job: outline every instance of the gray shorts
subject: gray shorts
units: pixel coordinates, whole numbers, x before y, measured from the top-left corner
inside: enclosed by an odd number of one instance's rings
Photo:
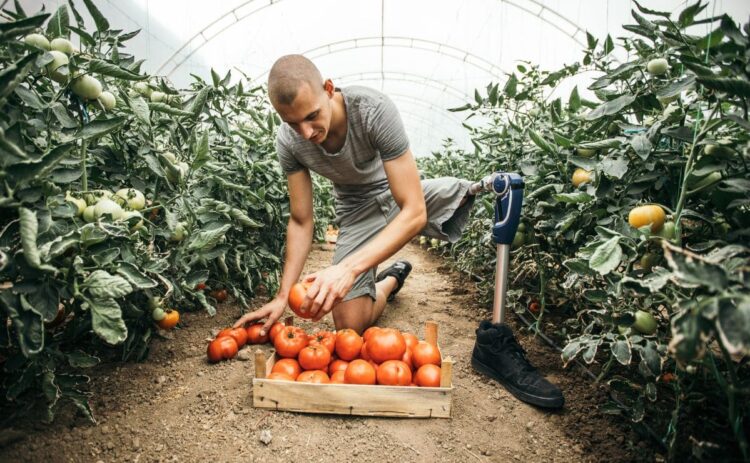
[[[469,213],[474,202],[474,196],[469,196],[466,202],[459,206],[461,200],[465,197],[472,182],[452,177],[444,177],[435,179],[421,180],[427,209],[427,225],[419,234],[455,243],[460,237],[468,220]],[[364,246],[390,223],[400,211],[392,196],[391,191],[387,190],[355,210],[338,219],[339,230],[333,262],[335,264],[340,262],[346,257]],[[376,296],[375,282],[376,268],[372,268],[359,276],[344,301],[367,295],[374,300]]]

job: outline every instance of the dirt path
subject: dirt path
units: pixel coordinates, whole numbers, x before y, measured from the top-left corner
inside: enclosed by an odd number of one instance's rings
[[[17,422],[15,430],[26,433],[26,438],[0,449],[0,461],[96,462],[123,461],[137,462],[202,461],[337,461],[354,457],[359,461],[489,462],[522,461],[628,461],[654,458],[629,428],[597,410],[605,396],[582,378],[580,372],[562,370],[559,356],[533,337],[519,336],[533,363],[566,392],[566,408],[553,414],[519,402],[493,382],[473,372],[469,363],[476,325],[488,312],[476,304],[472,284],[444,267],[439,259],[410,243],[397,257],[409,259],[416,267],[393,306],[388,308],[379,324],[415,332],[422,338],[425,319],[439,321],[441,348],[455,360],[453,419],[386,419],[268,412],[251,407],[253,362],[237,359],[212,366],[206,362],[205,345],[213,330],[231,325],[241,309],[224,306],[213,319],[203,312],[184,314],[182,328],[153,343],[150,357],[144,363],[109,365],[98,368],[92,381],[93,407],[99,425],[92,425],[72,413],[62,414],[52,426]],[[308,261],[307,272],[328,265],[333,253],[316,248]],[[273,439],[267,446],[259,440],[261,430],[269,430]],[[328,317],[320,323],[330,330],[334,326]],[[248,347],[245,359],[252,359]]]

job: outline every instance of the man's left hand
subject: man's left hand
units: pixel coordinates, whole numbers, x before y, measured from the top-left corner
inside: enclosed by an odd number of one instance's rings
[[[356,276],[354,271],[346,265],[342,264],[336,264],[314,273],[307,275],[302,280],[311,284],[307,292],[307,296],[302,305],[303,310],[309,307],[309,312],[312,316],[312,320],[317,322],[332,310],[333,306],[342,300],[351,289],[354,283]]]

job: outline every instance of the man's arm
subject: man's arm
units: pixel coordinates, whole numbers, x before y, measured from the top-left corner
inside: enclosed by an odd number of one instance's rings
[[[409,240],[423,229],[427,221],[426,207],[422,188],[416,164],[411,151],[407,149],[405,153],[398,157],[384,162],[384,167],[393,197],[400,210],[394,219],[366,245],[337,264],[315,274],[315,279],[307,294],[314,299],[310,309],[316,321],[330,311],[335,303],[340,300],[349,292],[357,276],[384,261],[401,249]]]
[[[267,318],[261,333],[262,336],[269,331],[271,326],[280,318],[286,307],[290,290],[301,274],[307,257],[311,249],[314,228],[313,215],[312,182],[308,169],[304,169],[287,175],[290,203],[290,216],[287,227],[285,259],[280,287],[275,297],[261,308],[242,316],[233,326],[237,327],[258,319]]]

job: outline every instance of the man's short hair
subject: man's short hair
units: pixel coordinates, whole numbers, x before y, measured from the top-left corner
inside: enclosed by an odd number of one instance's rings
[[[307,58],[302,55],[294,54],[283,56],[276,61],[269,72],[268,85],[269,98],[273,104],[288,105],[292,104],[297,95],[299,89],[303,83],[307,83],[314,92],[322,91],[323,80],[321,74],[315,65]]]

